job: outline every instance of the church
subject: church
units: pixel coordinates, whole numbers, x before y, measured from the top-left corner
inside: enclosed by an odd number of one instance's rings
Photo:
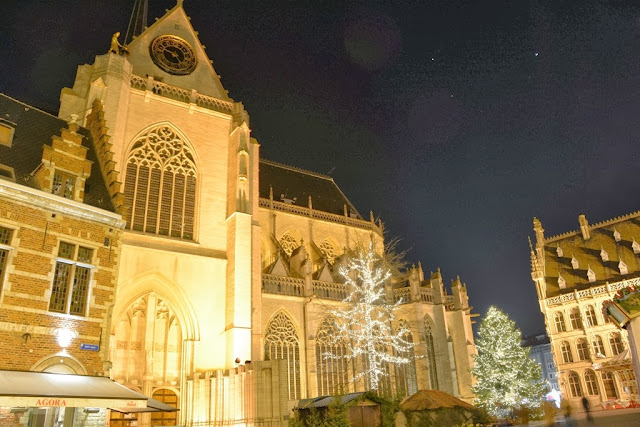
[[[24,358],[22,366],[0,358],[0,368],[108,376],[125,387],[180,409],[176,412],[110,415],[111,425],[190,425],[284,425],[299,399],[368,389],[365,380],[352,381],[360,366],[322,357],[326,351],[343,352],[347,349],[329,339],[336,329],[330,310],[339,307],[349,292],[336,270],[346,250],[366,241],[384,247],[383,224],[357,210],[331,177],[260,158],[260,144],[252,137],[249,116],[242,103],[229,98],[180,2],[123,47],[115,34],[109,51],[98,54],[92,64],[79,65],[73,86],[62,90],[57,118],[5,95],[0,101],[0,144],[0,328],[15,341],[28,328],[31,341],[48,332],[47,322],[65,323],[71,334],[62,368],[53,342],[39,348],[39,357]],[[407,327],[406,341],[414,343],[409,366],[388,367],[381,391],[388,395],[410,395],[421,389],[441,390],[470,402],[472,378],[469,371],[475,351],[471,311],[465,285],[457,278],[446,291],[440,270],[426,275],[419,263],[386,290],[388,302],[399,302],[394,328]],[[42,198],[37,226],[24,207],[30,197]],[[47,261],[37,272],[28,271],[28,256],[37,254]],[[26,277],[37,277],[39,289],[30,303]],[[79,347],[81,341],[95,342],[100,351],[88,354]],[[28,326],[37,321],[40,329]]]

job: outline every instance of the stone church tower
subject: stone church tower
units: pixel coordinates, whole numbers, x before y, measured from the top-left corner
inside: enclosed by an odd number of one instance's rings
[[[379,249],[383,246],[382,224],[362,217],[330,177],[260,159],[258,142],[251,138],[248,115],[242,104],[229,98],[180,2],[123,49],[114,37],[110,51],[79,67],[73,87],[62,89],[59,117],[66,120],[76,114],[99,146],[101,170],[126,225],[123,231],[116,296],[108,325],[110,376],[121,384],[180,408],[179,414],[139,414],[137,426],[207,423],[285,425],[291,407],[301,399],[347,391],[365,391],[367,383],[351,381],[366,360],[350,365],[321,357],[327,351],[345,351],[346,347],[330,342],[336,324],[327,311],[340,305],[349,292],[337,273],[344,250],[362,242],[374,242]],[[425,277],[420,264],[408,271],[405,279],[386,289],[389,303],[401,301],[396,328],[402,326],[412,332],[405,338],[417,345],[408,356],[414,362],[400,370],[388,366],[383,392],[410,394],[420,389],[438,389],[468,400],[472,399],[470,368],[475,351],[466,286],[456,279],[448,295],[439,270]]]
[[[108,53],[96,57],[93,64],[79,66],[73,87],[62,89],[59,116],[98,114],[103,121],[103,141],[111,145],[114,182],[121,181],[124,195],[124,218],[127,222],[122,248],[116,303],[112,311],[111,345],[114,379],[147,395],[176,394],[185,417],[187,380],[195,373],[234,368],[241,362],[250,361],[260,341],[252,340],[251,310],[260,294],[260,264],[252,261],[260,252],[259,227],[257,223],[259,146],[250,136],[248,116],[242,105],[229,99],[182,6],[178,4],[128,45],[128,53],[120,52],[117,46]]]

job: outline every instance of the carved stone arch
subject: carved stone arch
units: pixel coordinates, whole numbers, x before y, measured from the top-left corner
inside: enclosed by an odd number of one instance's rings
[[[120,319],[123,314],[128,310],[129,306],[146,294],[153,292],[159,295],[170,304],[174,311],[182,330],[182,336],[184,340],[198,341],[200,338],[200,330],[195,311],[188,297],[178,285],[161,273],[156,271],[150,271],[138,275],[124,282],[119,285],[118,294],[112,317],[114,319]],[[112,322],[110,333],[112,336],[115,332],[115,324]]]
[[[302,238],[297,231],[290,227],[283,232],[278,239],[279,244],[285,253],[290,257],[293,251],[299,247],[302,243]]]
[[[69,373],[78,375],[99,374],[95,372],[93,373],[89,373],[81,362],[76,358],[70,355],[51,354],[42,358],[31,367],[30,371],[43,372]],[[63,369],[55,369],[59,367],[63,367]]]
[[[167,120],[165,120],[147,125],[147,126],[142,129],[129,141],[125,151],[127,158],[139,139],[151,131],[165,126],[175,133],[190,152],[191,152],[196,170],[200,170],[201,161],[195,148],[188,137],[186,135],[178,126]]]

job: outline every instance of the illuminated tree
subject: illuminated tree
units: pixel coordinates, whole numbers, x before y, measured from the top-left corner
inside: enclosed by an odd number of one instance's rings
[[[515,328],[515,323],[505,314],[500,310],[491,306],[478,329],[478,338],[475,343],[479,354],[475,356],[473,372],[478,382],[471,388],[476,396],[476,405],[485,408],[492,416],[505,417],[512,409],[521,408],[539,409],[546,390],[546,385],[540,382],[541,376],[541,367],[537,362],[529,357],[529,348],[521,346],[522,337],[520,330]]]
[[[343,300],[343,307],[330,312],[335,316],[337,332],[333,338],[334,343],[347,343],[347,354],[333,354],[329,352],[323,354],[324,357],[337,359],[364,360],[363,369],[352,380],[367,376],[371,390],[378,390],[381,378],[388,375],[385,369],[386,364],[400,365],[409,363],[410,359],[405,356],[414,345],[403,338],[411,332],[401,324],[395,332],[392,326],[394,322],[394,309],[401,301],[391,304],[386,301],[385,285],[390,280],[392,267],[384,257],[377,255],[372,244],[365,250],[357,250],[340,266],[339,271],[351,293]]]

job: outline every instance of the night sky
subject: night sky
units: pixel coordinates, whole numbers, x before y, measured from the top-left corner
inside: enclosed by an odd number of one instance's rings
[[[577,216],[584,212],[591,223],[638,210],[640,156],[640,1],[421,1],[347,2],[185,0],[184,6],[231,98],[243,102],[251,117],[251,126],[264,158],[331,175],[366,219],[370,209],[383,220],[390,237],[398,237],[410,263],[421,260],[426,274],[440,266],[447,285],[458,274],[467,284],[474,312],[484,314],[490,304],[506,310],[526,335],[545,330],[530,275],[527,237],[532,235],[532,216],[540,217],[548,237],[578,228]],[[76,66],[107,52],[113,32],[126,32],[134,0],[3,1],[1,5],[0,92],[56,113],[60,88],[73,84]],[[149,0],[149,22],[175,4],[175,0]]]

